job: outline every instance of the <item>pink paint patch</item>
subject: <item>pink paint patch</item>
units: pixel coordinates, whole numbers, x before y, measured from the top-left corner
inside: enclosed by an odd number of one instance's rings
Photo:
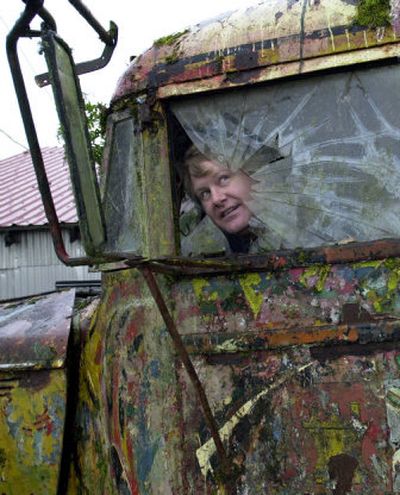
[[[300,279],[304,272],[304,269],[301,269],[300,268],[296,269],[290,270],[289,275],[290,273],[290,280],[293,282],[297,283]]]

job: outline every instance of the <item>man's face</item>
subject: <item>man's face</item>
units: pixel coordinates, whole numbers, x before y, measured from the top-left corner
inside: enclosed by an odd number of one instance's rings
[[[206,173],[203,177],[197,177],[191,176],[191,182],[194,193],[200,202],[205,212],[218,227],[227,233],[234,234],[243,233],[248,227],[249,221],[252,215],[246,203],[250,199],[251,185],[250,179],[247,175],[240,171],[234,172],[212,161],[205,161],[200,165]]]

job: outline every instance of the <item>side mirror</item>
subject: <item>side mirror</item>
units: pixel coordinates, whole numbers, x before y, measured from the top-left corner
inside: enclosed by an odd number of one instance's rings
[[[42,37],[43,50],[49,71],[48,75],[52,86],[55,102],[63,136],[69,165],[84,247],[88,256],[97,256],[105,242],[105,230],[96,171],[90,145],[83,99],[71,52],[66,43],[57,36],[55,32],[49,30],[44,33]]]
[[[86,265],[94,262],[115,260],[113,256],[102,256],[102,252],[106,237],[97,178],[89,140],[83,100],[77,75],[96,70],[105,66],[110,59],[117,42],[118,28],[111,21],[110,32],[105,31],[80,0],[68,0],[97,33],[106,46],[100,58],[75,65],[69,47],[58,37],[56,24],[52,16],[43,6],[44,0],[25,0],[25,9],[8,35],[6,45],[8,59],[20,110],[40,191],[54,246],[58,258],[68,266]],[[56,106],[66,146],[66,151],[70,168],[83,242],[88,257],[72,258],[66,252],[61,230],[51,192],[36,131],[22,72],[19,62],[17,48],[18,40],[25,37],[41,37],[44,53],[49,69],[48,73],[37,76],[36,80],[40,87],[52,82]],[[43,21],[40,31],[31,29],[30,24],[38,15]]]

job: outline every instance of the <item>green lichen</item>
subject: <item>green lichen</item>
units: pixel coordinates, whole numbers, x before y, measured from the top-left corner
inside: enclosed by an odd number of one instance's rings
[[[173,44],[180,38],[188,32],[188,30],[185,30],[185,31],[174,33],[160,38],[154,41],[154,47],[159,48],[163,46],[169,46]]]
[[[165,59],[166,64],[172,64],[176,63],[179,59],[179,55],[178,52],[174,51],[171,55],[166,56]]]
[[[355,23],[362,26],[366,26],[370,28],[386,26],[391,24],[390,8],[390,0],[360,0],[360,1],[357,7],[357,14],[355,19]]]

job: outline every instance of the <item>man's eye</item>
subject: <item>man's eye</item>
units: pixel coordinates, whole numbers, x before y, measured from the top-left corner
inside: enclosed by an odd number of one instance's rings
[[[224,175],[221,175],[219,178],[219,183],[220,185],[224,185],[228,183],[230,178],[230,175],[226,175],[228,174]]]
[[[204,201],[208,199],[210,195],[210,192],[208,191],[201,191],[199,194],[199,199],[202,201]]]

